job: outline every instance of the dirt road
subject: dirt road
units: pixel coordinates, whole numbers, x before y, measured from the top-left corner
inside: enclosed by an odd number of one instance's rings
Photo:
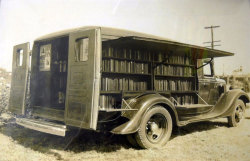
[[[106,134],[96,133],[88,131],[82,131],[78,137],[70,144],[66,150],[64,149],[75,134],[73,133],[65,138],[42,133],[23,128],[14,124],[14,119],[9,115],[3,112],[0,118],[0,161],[23,161],[30,160],[34,161],[57,160],[94,160],[98,161],[109,160],[127,160],[153,160],[157,161],[164,160],[225,160],[250,160],[250,110],[247,110],[246,118],[238,128],[228,128],[226,119],[219,119],[209,122],[196,123],[177,129],[173,133],[172,138],[164,148],[159,150],[154,149],[150,150],[141,150],[132,148],[126,141],[125,137],[121,136]]]

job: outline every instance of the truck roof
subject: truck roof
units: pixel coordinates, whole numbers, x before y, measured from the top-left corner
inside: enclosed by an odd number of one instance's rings
[[[195,45],[188,44],[179,42],[169,39],[161,37],[143,33],[127,30],[108,27],[94,26],[84,26],[86,27],[75,28],[61,31],[52,33],[38,38],[34,41],[39,41],[56,37],[66,36],[73,32],[82,31],[100,28],[101,30],[101,34],[106,36],[113,37],[110,39],[116,39],[115,41],[126,43],[135,43],[147,45],[161,47],[159,48],[164,48],[168,47],[173,48],[173,47],[181,52],[187,52],[195,53],[196,57],[199,58],[209,58],[227,56],[232,56],[235,54],[233,53],[215,49],[212,49]]]

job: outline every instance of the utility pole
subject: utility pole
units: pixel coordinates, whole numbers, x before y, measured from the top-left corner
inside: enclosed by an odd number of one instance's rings
[[[214,46],[222,46],[220,44],[216,45],[214,45],[214,42],[222,42],[219,40],[214,41],[214,36],[213,38],[214,32],[213,34],[213,29],[216,28],[221,27],[219,26],[211,26],[213,25],[206,27],[203,28],[207,29],[211,29],[211,41],[207,42],[203,42],[204,44],[209,43],[211,43],[211,46],[204,46],[207,47],[212,47],[210,48],[214,49]]]

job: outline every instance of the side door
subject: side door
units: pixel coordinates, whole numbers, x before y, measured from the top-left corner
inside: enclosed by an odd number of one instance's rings
[[[214,75],[213,64],[213,62],[208,63],[208,60],[202,60],[202,65],[204,65],[203,67],[198,70],[202,70],[199,77],[199,94],[203,100],[207,102],[207,103],[211,105],[215,105],[219,97],[219,92],[217,86],[218,86],[217,83],[216,79]],[[200,99],[199,98],[199,103],[203,103],[204,102]]]
[[[101,39],[100,28],[84,31],[78,31],[70,34],[69,39],[68,69],[67,82],[66,100],[65,121],[67,125],[69,125],[87,129],[96,129],[98,116],[99,89],[100,79],[100,71],[101,49]]]
[[[28,74],[29,66],[29,57],[30,59],[29,52],[29,43],[23,43],[25,44],[21,44],[14,46],[13,53],[12,69],[11,86],[10,95],[9,106],[9,110],[14,113],[17,114],[25,114],[25,104],[26,90]]]

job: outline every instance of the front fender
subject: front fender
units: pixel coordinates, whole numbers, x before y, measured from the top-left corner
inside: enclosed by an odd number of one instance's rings
[[[134,98],[130,99],[127,101],[131,108],[134,109],[138,109],[136,112],[132,111],[128,111],[123,114],[123,117],[125,117],[129,119],[129,121],[113,129],[111,132],[117,134],[129,134],[134,133],[137,131],[142,119],[144,115],[150,108],[151,107],[158,104],[165,105],[167,109],[168,108],[172,108],[171,109],[175,116],[175,120],[178,120],[178,116],[175,108],[172,102],[168,99],[159,94],[148,94],[138,98]]]
[[[233,89],[235,90],[230,90],[225,93],[218,101],[214,108],[216,113],[220,115],[217,116],[221,117],[230,116],[232,113],[234,109],[234,105],[237,100],[240,99],[246,104],[247,103],[249,103],[249,96],[243,91],[239,89]]]

